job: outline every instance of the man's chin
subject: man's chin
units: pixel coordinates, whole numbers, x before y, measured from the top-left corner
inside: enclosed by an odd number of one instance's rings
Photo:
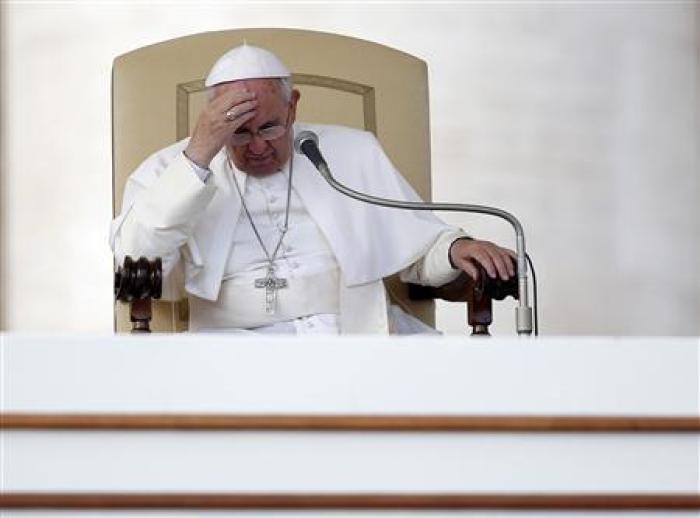
[[[241,168],[242,171],[248,174],[256,176],[262,176],[272,174],[276,172],[280,169],[278,165],[275,160],[271,159],[267,160],[258,161],[254,160],[250,160],[246,162],[245,167]]]

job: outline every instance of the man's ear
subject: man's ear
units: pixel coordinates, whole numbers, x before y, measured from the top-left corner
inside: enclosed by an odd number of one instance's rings
[[[291,95],[291,101],[290,99],[291,108],[290,108],[292,113],[291,118],[291,122],[294,122],[296,119],[296,114],[297,104],[301,96],[301,94],[298,89],[293,89]]]

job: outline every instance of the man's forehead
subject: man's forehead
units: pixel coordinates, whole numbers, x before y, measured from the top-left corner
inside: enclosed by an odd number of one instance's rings
[[[280,90],[280,83],[279,79],[245,79],[217,84],[214,88],[217,95],[225,91],[237,89],[244,91],[248,91],[255,92],[259,94],[263,94],[267,93],[277,95]]]

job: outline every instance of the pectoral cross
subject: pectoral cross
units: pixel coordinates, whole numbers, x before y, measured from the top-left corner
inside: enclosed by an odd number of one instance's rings
[[[275,313],[276,308],[277,290],[288,287],[287,280],[284,278],[279,278],[275,276],[274,270],[274,266],[268,265],[266,276],[255,280],[255,288],[265,288],[266,292],[265,297],[265,302],[266,313],[271,315]]]

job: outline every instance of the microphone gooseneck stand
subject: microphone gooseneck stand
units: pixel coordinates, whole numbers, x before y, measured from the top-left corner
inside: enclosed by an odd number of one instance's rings
[[[336,190],[352,198],[372,204],[393,208],[429,211],[445,211],[478,213],[492,215],[506,220],[513,226],[516,236],[516,244],[518,279],[518,305],[516,309],[516,327],[518,335],[530,335],[532,331],[532,309],[529,305],[525,243],[524,230],[516,217],[506,211],[492,207],[468,204],[415,202],[394,200],[377,197],[356,191],[339,183],[334,179],[328,166],[318,148],[318,138],[316,134],[310,131],[302,131],[294,138],[294,148],[296,152],[307,156],[327,182]]]

